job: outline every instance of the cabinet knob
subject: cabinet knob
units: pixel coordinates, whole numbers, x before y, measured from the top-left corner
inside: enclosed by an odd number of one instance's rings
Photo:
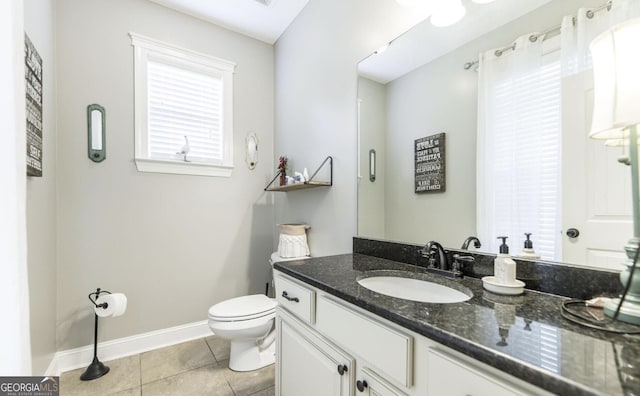
[[[337,370],[340,375],[341,376],[345,374],[348,370],[348,367],[345,365],[340,364],[340,365],[337,366]]]
[[[356,382],[356,386],[358,390],[358,391],[363,392],[368,386],[366,380],[359,380]]]
[[[300,301],[299,300],[297,297],[290,297],[286,291],[283,291],[282,293],[282,297],[283,297],[289,301],[296,302],[296,303]]]

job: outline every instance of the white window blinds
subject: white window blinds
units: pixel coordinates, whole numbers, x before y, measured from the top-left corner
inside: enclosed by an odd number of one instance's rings
[[[158,62],[148,61],[148,84],[149,92],[148,103],[149,157],[153,159],[182,160],[183,156],[180,152],[185,143],[185,135],[188,140],[190,150],[186,157],[188,161],[218,164],[222,162],[223,146],[222,124],[223,120],[223,88],[222,79],[165,64]]]
[[[496,230],[512,237],[513,253],[520,251],[525,232],[534,233],[535,251],[546,259],[558,260],[560,249],[558,242],[560,213],[559,207],[560,188],[559,184],[561,143],[561,128],[560,61],[543,64],[539,69],[498,84],[495,89],[496,98],[495,141],[495,159],[493,169],[496,181],[495,203],[498,210],[495,218]]]
[[[135,111],[135,161],[138,171],[230,177],[233,167],[233,78],[235,63],[135,34],[130,33],[134,49]]]

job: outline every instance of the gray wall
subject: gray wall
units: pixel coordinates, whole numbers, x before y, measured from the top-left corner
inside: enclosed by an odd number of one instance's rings
[[[356,162],[357,62],[420,20],[421,16],[413,10],[397,6],[395,0],[312,0],[275,44],[276,95],[275,131],[275,155],[289,155],[292,168],[314,167],[327,155],[334,156],[334,186],[328,189],[302,190],[276,196],[276,222],[305,222],[311,225],[309,240],[311,254],[315,256],[351,252],[352,238],[356,233]]]
[[[263,188],[273,173],[273,47],[144,0],[57,0],[58,111],[58,275],[57,350],[92,344],[93,312],[86,296],[97,287],[127,294],[129,302],[125,316],[101,321],[101,339],[108,340],[203,320],[210,305],[231,297],[262,292],[270,274],[268,259],[273,247],[273,206]],[[172,175],[137,172],[133,160],[133,52],[127,32],[134,32],[237,63],[234,85],[235,167],[231,178]],[[106,108],[106,161],[97,164],[87,159],[86,106],[94,102]],[[252,130],[260,139],[259,163],[253,172],[244,163],[244,138]]]
[[[387,162],[385,158],[387,130],[387,90],[385,85],[363,77],[358,77],[359,126],[359,160],[360,168],[358,178],[358,198],[357,202],[358,216],[358,234],[381,239],[385,238],[385,187],[386,183],[385,166]],[[373,182],[369,180],[370,163],[369,152],[373,148],[376,152],[376,177]]]
[[[43,177],[27,177],[27,229],[29,290],[30,304],[32,367],[34,375],[44,374],[55,352],[55,333],[56,311],[55,297],[57,293],[56,270],[56,121],[55,46],[55,12],[53,0],[25,0],[24,5],[24,29],[42,58],[43,66]]]

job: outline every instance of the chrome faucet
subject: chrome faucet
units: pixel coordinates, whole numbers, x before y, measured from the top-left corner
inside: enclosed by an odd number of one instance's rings
[[[421,252],[422,252],[423,257],[429,257],[429,267],[433,268],[437,268],[441,270],[448,270],[449,268],[448,260],[447,255],[442,245],[437,242],[433,241],[429,241],[424,247]]]
[[[474,242],[474,246],[476,249],[481,247],[481,243],[479,239],[477,237],[473,236],[469,236],[463,243],[461,249],[464,250],[468,250],[469,244],[472,242]]]

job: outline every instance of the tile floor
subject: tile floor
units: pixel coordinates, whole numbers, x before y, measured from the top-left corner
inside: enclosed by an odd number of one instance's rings
[[[120,396],[149,395],[209,395],[232,396],[275,396],[274,382],[275,366],[271,365],[256,371],[240,373],[228,370],[229,342],[214,336],[203,338],[103,363],[111,368],[109,373],[102,377],[91,381],[82,381],[78,378],[84,372],[84,368],[63,373],[60,377],[60,395],[87,395],[91,396],[114,395]]]

